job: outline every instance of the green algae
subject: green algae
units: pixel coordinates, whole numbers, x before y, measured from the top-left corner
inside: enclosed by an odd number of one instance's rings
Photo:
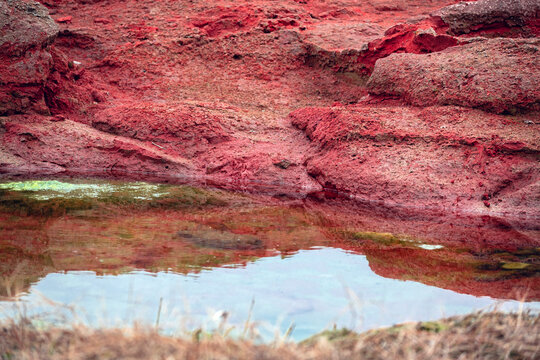
[[[151,271],[173,271],[181,273],[188,273],[239,262],[253,261],[257,258],[251,254],[237,254],[234,249],[199,248],[178,238],[178,231],[197,227],[199,223],[185,220],[197,211],[208,212],[202,209],[228,206],[233,207],[249,202],[249,198],[219,190],[202,189],[187,186],[95,181],[76,181],[41,180],[0,183],[0,229],[3,233],[0,243],[0,254],[4,260],[0,263],[0,296],[6,296],[23,291],[39,277],[56,270],[92,270],[99,274],[119,274],[142,268]]]
[[[409,247],[414,247],[432,251],[442,249],[445,247],[437,244],[427,244],[418,239],[405,235],[396,235],[391,233],[363,231],[353,231],[347,230],[345,231],[341,231],[341,234],[350,239],[364,241],[366,240],[371,241],[379,245],[390,247],[394,246]]]
[[[501,265],[502,269],[511,270],[521,270],[526,268],[530,266],[531,264],[524,263],[518,262],[508,262]]]
[[[47,200],[42,200],[29,196],[26,191],[11,191],[0,188],[0,211],[5,211],[16,217],[35,216],[47,217],[58,216],[71,212],[93,209],[94,203],[88,199],[72,198],[55,198]]]
[[[449,325],[445,323],[438,321],[428,321],[426,322],[422,322],[418,325],[418,329],[424,331],[432,332],[434,333],[438,333],[445,330],[449,328]]]
[[[538,248],[525,248],[512,251],[503,251],[493,250],[488,253],[478,256],[479,260],[475,267],[485,272],[481,274],[475,279],[482,281],[490,281],[502,279],[506,279],[519,277],[521,278],[537,276],[540,272],[540,265],[538,261],[540,258],[540,252]]]
[[[394,245],[404,245],[407,243],[403,239],[390,233],[367,232],[357,231],[351,231],[348,235],[355,240],[369,240],[379,244],[387,246]]]
[[[389,233],[347,230],[338,230],[337,233],[341,236],[352,241],[371,242],[375,245],[380,253],[369,250],[365,253],[371,264],[376,264],[382,267],[391,268],[400,274],[401,279],[433,284],[454,283],[468,278],[483,282],[496,281],[519,277],[524,278],[536,276],[540,271],[538,263],[540,252],[538,248],[528,248],[511,251],[492,250],[479,254],[474,253],[471,249],[463,248],[454,248],[448,249],[441,245],[427,244],[409,236]],[[386,256],[400,249],[410,251],[417,249],[429,250],[434,255],[415,259],[396,258],[389,265]],[[436,269],[442,267],[457,270],[450,272],[428,271],[429,268]],[[417,271],[421,263],[423,271]],[[436,255],[441,251],[442,257]]]
[[[338,329],[334,328],[335,329],[324,330],[302,341],[300,344],[309,346],[315,344],[323,339],[330,342],[337,342],[349,339],[358,339],[359,334],[349,329],[345,328]]]
[[[85,183],[79,182],[64,182],[56,180],[39,180],[37,181],[27,181],[0,183],[0,210],[8,211],[15,216],[24,216],[33,215],[47,217],[59,216],[70,213],[98,208],[106,210],[108,206],[131,206],[140,209],[158,208],[167,209],[182,209],[198,207],[226,206],[233,202],[240,202],[245,201],[242,196],[230,194],[225,191],[200,189],[190,186],[159,185],[140,182],[131,183],[95,181]]]
[[[11,182],[0,184],[0,189],[27,192],[30,197],[39,200],[49,200],[55,198],[77,198],[81,199],[90,198],[103,198],[109,196],[125,197],[124,194],[129,193],[129,197],[140,200],[149,200],[168,194],[162,186],[140,182],[130,183],[77,183],[63,182],[56,180],[37,180],[33,181]]]

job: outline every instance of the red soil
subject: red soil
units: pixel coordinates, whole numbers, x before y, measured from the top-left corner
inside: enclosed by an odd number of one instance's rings
[[[0,172],[8,174],[75,174],[98,173],[102,176],[152,180],[158,178],[187,178],[236,190],[263,191],[276,195],[354,198],[377,212],[381,207],[401,213],[443,214],[448,213],[503,217],[516,226],[537,231],[540,218],[540,179],[537,98],[527,99],[527,107],[521,108],[524,96],[507,96],[503,115],[493,115],[489,106],[477,111],[473,92],[467,92],[467,77],[456,76],[457,69],[437,70],[437,63],[422,68],[432,77],[443,76],[436,90],[455,89],[466,92],[461,102],[417,101],[417,105],[456,103],[461,106],[412,107],[405,92],[368,91],[365,85],[379,58],[394,62],[394,53],[437,54],[464,51],[471,36],[502,37],[533,37],[538,35],[538,12],[503,6],[506,1],[480,0],[472,12],[441,8],[461,1],[453,0],[278,1],[113,1],[44,0],[59,29],[58,37],[42,36],[28,43],[28,33],[46,34],[53,26],[48,19],[26,10],[15,14],[23,25],[12,28],[7,24],[15,12],[0,13],[0,35],[3,61],[0,70]],[[532,39],[510,56],[538,58],[538,48]],[[474,89],[497,88],[498,70],[487,67],[493,73]],[[516,63],[517,79],[526,79],[531,70]],[[411,63],[401,62],[387,67],[404,74]],[[495,23],[484,20],[496,6],[502,6]],[[539,85],[512,83],[509,88],[531,88],[536,95]],[[522,246],[539,245],[540,239],[536,235]],[[418,83],[403,81],[404,89],[416,89]],[[2,1],[2,12],[14,6]],[[30,4],[34,2],[20,0],[10,4]],[[537,6],[537,1],[530,0],[527,6]],[[480,60],[490,64],[489,56]]]

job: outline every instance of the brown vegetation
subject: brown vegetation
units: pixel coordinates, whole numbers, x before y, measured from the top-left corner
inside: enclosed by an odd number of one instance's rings
[[[235,340],[221,334],[205,335],[197,331],[189,337],[177,338],[163,336],[151,330],[137,329],[90,330],[84,328],[39,330],[28,321],[6,323],[0,329],[0,358],[6,359],[222,359],[455,359],[535,359],[540,351],[540,324],[538,315],[524,314],[507,314],[492,312],[451,318],[438,321],[404,324],[385,329],[358,334],[345,330],[325,331],[299,344],[285,342],[281,339],[272,344],[257,344],[250,340],[242,339]]]

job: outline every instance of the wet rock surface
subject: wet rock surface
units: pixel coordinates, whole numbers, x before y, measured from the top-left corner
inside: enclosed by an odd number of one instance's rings
[[[179,237],[188,242],[201,247],[209,248],[235,250],[250,250],[263,249],[265,245],[262,240],[252,235],[236,234],[226,231],[221,231],[209,227],[207,228],[202,228],[192,231],[182,231],[178,233]]]
[[[536,300],[540,298],[538,252],[540,229],[533,230],[518,227],[508,218],[453,214],[449,211],[429,213],[429,218],[399,209],[400,217],[391,216],[392,210],[380,205],[375,208],[342,199],[324,202],[309,198],[302,202],[273,200],[259,196],[231,193],[222,190],[114,181],[84,181],[60,178],[50,181],[17,181],[0,183],[0,257],[0,300],[15,296],[49,273],[71,271],[93,271],[97,274],[124,274],[137,269],[152,272],[198,273],[202,270],[227,266],[241,266],[261,258],[281,255],[287,257],[303,250],[330,247],[342,249],[349,253],[366,256],[372,270],[384,277],[418,282],[476,296],[489,296],[503,299]],[[318,271],[320,263],[316,262],[311,267]]]

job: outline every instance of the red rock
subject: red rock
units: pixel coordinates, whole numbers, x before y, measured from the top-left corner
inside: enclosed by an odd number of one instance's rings
[[[434,16],[439,16],[448,26],[448,32],[455,35],[457,34],[480,33],[498,35],[538,36],[540,32],[540,23],[538,22],[540,14],[540,0],[477,0],[479,1],[463,2],[440,9]]]
[[[367,65],[358,60],[361,57],[369,50],[369,43],[382,37],[385,31],[380,25],[369,23],[324,23],[310,29],[302,33],[302,38],[307,47],[307,63],[311,65],[316,65],[324,67],[329,67],[336,71],[349,72],[353,71],[362,72]]]
[[[449,27],[439,16],[427,16],[441,7],[455,4],[458,0],[404,1],[277,1],[259,0],[244,4],[231,1],[169,1],[131,0],[121,1],[68,0],[45,2],[58,14],[77,14],[76,25],[62,31],[52,46],[45,30],[11,36],[15,41],[5,46],[10,52],[0,76],[37,82],[0,91],[0,102],[16,105],[7,113],[22,112],[0,119],[0,172],[87,174],[154,181],[183,176],[206,184],[282,197],[312,197],[321,207],[325,201],[339,202],[343,209],[362,203],[361,211],[375,213],[380,221],[372,223],[374,231],[393,220],[396,230],[416,231],[410,219],[430,219],[433,215],[466,212],[485,217],[507,216],[511,226],[537,223],[539,207],[537,113],[520,111],[534,110],[535,87],[534,39],[492,43],[448,33]],[[503,237],[479,232],[471,241],[480,246],[537,244],[537,232],[523,237],[508,233]],[[367,96],[366,75],[387,60],[387,78],[397,83],[381,86],[380,95]],[[449,103],[498,111],[517,112],[516,116],[500,116],[457,106],[416,108],[394,97],[401,96],[428,104]],[[436,96],[422,89],[432,79],[441,79],[437,88],[449,96]],[[463,244],[470,235],[458,236],[447,227],[437,234]],[[462,221],[468,226],[482,227],[482,218],[471,216]],[[305,129],[305,133],[290,126],[286,116],[292,112],[297,126]],[[391,62],[402,56],[409,71]],[[292,164],[286,168],[273,165],[285,159]],[[56,117],[35,115],[34,111],[50,112]],[[475,73],[463,83],[458,76]],[[484,29],[472,33],[491,37]],[[14,18],[22,20],[29,16],[23,12]],[[18,66],[28,67],[17,77]],[[426,74],[412,72],[418,65]],[[50,18],[39,20],[57,26]],[[47,74],[47,56],[41,50],[51,55]],[[511,36],[531,36],[519,31]]]
[[[9,2],[5,1],[0,2],[0,54],[12,56],[21,56],[27,51],[31,49],[38,50],[51,44],[54,40],[58,32],[58,28],[54,21],[50,17],[46,8],[37,2],[33,1],[14,0]]]
[[[59,173],[67,170],[90,173],[97,170],[120,173],[132,170],[136,164],[138,176],[146,172],[157,174],[166,170],[174,171],[178,173],[192,174],[190,162],[184,158],[168,154],[160,149],[136,140],[123,138],[103,133],[88,126],[66,119],[62,121],[55,121],[60,119],[53,117],[53,121],[47,121],[42,115],[24,116],[11,116],[8,122],[1,118],[0,126],[3,130],[0,136],[1,142],[5,148],[16,150],[24,164],[16,165],[20,168],[26,168],[35,172],[46,173]],[[9,171],[11,166],[3,164],[3,172]],[[51,147],[55,149],[54,153],[46,150]]]
[[[94,23],[104,24],[108,24],[112,22],[108,19],[104,18],[94,18]]]
[[[258,16],[255,15],[253,9],[249,7],[216,7],[199,15],[192,21],[192,25],[203,30],[209,36],[213,37],[227,33],[233,33],[241,30],[245,30],[250,28],[257,24],[258,20]]]
[[[140,140],[174,144],[175,149],[179,147],[186,149],[224,142],[231,139],[230,132],[226,130],[226,125],[220,117],[214,115],[203,106],[193,106],[172,103],[162,104],[138,102],[140,103],[131,103],[121,106],[114,106],[97,113],[91,123],[94,128],[110,133]]]
[[[57,17],[56,22],[61,23],[70,23],[72,21],[73,17],[71,16],[65,16],[63,17],[58,18]]]
[[[341,194],[343,198],[354,198],[367,204],[420,212],[445,211],[514,217],[524,216],[523,221],[532,225],[535,221],[540,203],[540,192],[533,194],[540,183],[540,172],[535,158],[540,152],[540,133],[531,131],[523,122],[509,126],[503,123],[504,116],[494,117],[481,111],[455,107],[432,107],[424,109],[406,109],[394,106],[378,106],[361,104],[356,106],[324,108],[308,108],[298,110],[289,115],[293,124],[303,130],[316,147],[306,162],[307,171],[323,186]],[[506,152],[504,144],[513,142],[518,137],[527,143],[522,151]],[[493,201],[488,211],[482,202],[486,192]],[[532,190],[529,197],[522,196]],[[449,185],[448,178],[455,179]],[[483,183],[484,187],[478,187],[479,182]]]
[[[440,51],[458,44],[458,40],[445,34],[439,34],[432,28],[429,22],[425,24],[401,24],[384,31],[378,24],[363,23],[343,24],[337,23],[323,24],[311,31],[306,31],[303,35],[304,41],[307,45],[307,63],[331,68],[335,71],[367,74],[371,72],[376,61],[380,58],[386,57],[393,53],[411,53],[420,54]]]
[[[50,112],[54,115],[70,115],[79,114],[87,109],[95,100],[94,93],[100,93],[93,87],[95,86],[92,76],[85,73],[85,68],[77,61],[71,60],[56,46],[52,46],[50,50],[52,57],[52,68],[44,87],[44,92],[45,102]]]
[[[57,26],[49,16],[47,9],[37,2],[31,1],[14,0],[9,2],[0,1],[0,116],[15,113],[20,113],[30,110],[46,113],[48,110],[44,101],[42,88],[49,74],[52,63],[51,56],[47,50],[48,45],[54,40],[58,32]]]
[[[536,110],[540,102],[540,63],[538,59],[540,52],[540,39],[491,39],[489,40],[477,40],[462,46],[452,47],[443,51],[426,55],[404,54],[395,54],[377,61],[374,71],[367,85],[370,93],[374,95],[397,96],[414,105],[423,106],[438,104],[449,104],[480,108],[498,113],[507,112],[514,112],[521,109]]]

